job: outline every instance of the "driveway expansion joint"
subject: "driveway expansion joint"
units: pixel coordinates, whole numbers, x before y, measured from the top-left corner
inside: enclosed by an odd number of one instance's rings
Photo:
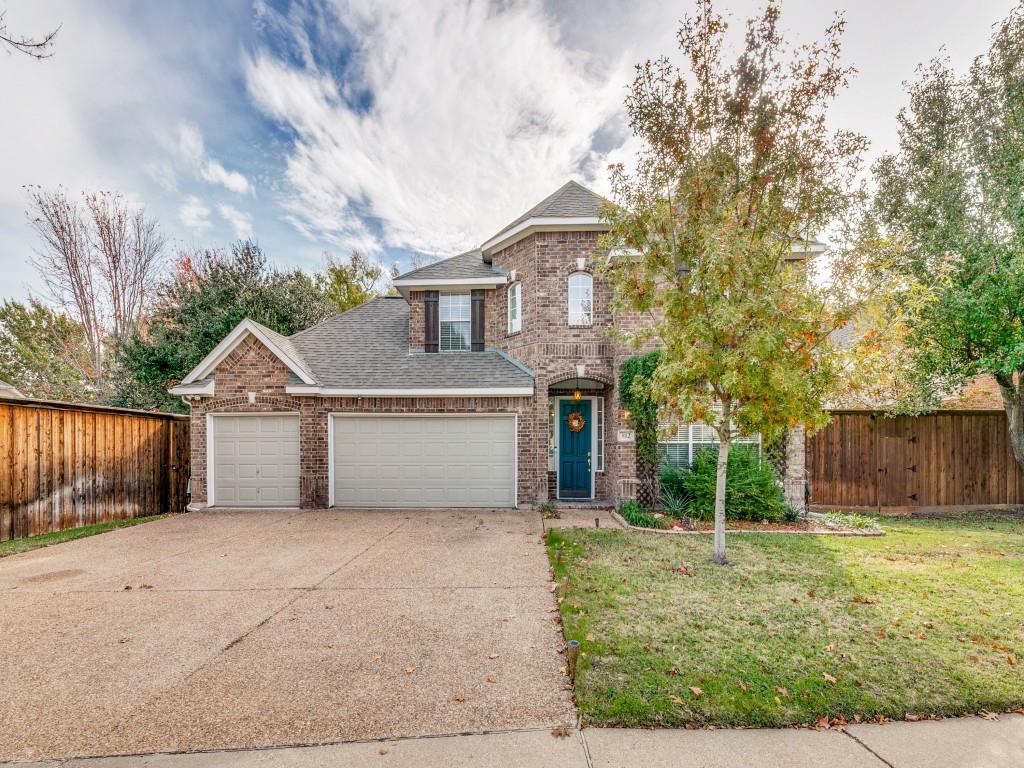
[[[889,768],[896,768],[894,764],[889,761],[865,743],[855,735],[850,732],[846,729],[842,727],[841,732],[843,733],[854,741],[864,749]]]

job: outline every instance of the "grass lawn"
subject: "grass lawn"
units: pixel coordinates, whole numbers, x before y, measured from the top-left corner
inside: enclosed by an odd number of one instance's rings
[[[987,517],[983,519],[887,521],[885,538],[853,538],[744,534],[727,537],[730,568],[711,565],[711,536],[662,536],[624,531],[561,529],[548,533],[549,551],[558,579],[569,578],[560,603],[566,638],[581,641],[575,695],[585,723],[607,726],[749,725],[776,726],[835,718],[905,717],[1019,709],[1024,706],[1024,519]]]
[[[121,520],[95,524],[78,528],[55,532],[29,537],[0,542],[0,557],[11,555],[102,533],[112,530],[132,526],[166,517],[168,515],[154,515],[133,518],[128,520]]]

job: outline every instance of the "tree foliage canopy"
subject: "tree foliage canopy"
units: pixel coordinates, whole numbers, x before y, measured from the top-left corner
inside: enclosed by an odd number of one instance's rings
[[[186,254],[179,258],[174,275],[161,286],[155,307],[145,326],[121,349],[117,401],[119,405],[181,411],[185,409],[178,398],[167,394],[166,389],[179,382],[193,368],[246,316],[284,335],[291,335],[335,314],[335,309],[320,279],[298,270],[281,271],[271,268],[259,246],[249,240],[234,244],[229,254],[218,251],[204,251]]]
[[[90,390],[92,360],[84,331],[80,324],[64,313],[49,308],[36,299],[31,299],[27,304],[13,301],[4,301],[0,308],[0,379],[13,385],[27,395],[41,399],[85,401],[93,399],[95,393]]]
[[[664,411],[684,421],[704,421],[715,426],[722,444],[722,493],[729,442],[737,430],[772,438],[797,422],[816,428],[827,420],[823,407],[837,384],[837,371],[828,336],[851,317],[858,300],[854,294],[861,273],[858,248],[832,249],[832,284],[814,282],[793,251],[836,222],[853,220],[865,194],[856,182],[867,140],[851,132],[831,130],[826,119],[830,102],[845,85],[852,70],[840,63],[842,18],[826,28],[823,42],[790,48],[779,33],[779,6],[770,2],[761,16],[748,22],[742,51],[731,64],[723,56],[727,25],[708,0],[698,0],[694,14],[683,19],[677,38],[687,69],[683,71],[665,58],[640,65],[626,102],[631,129],[643,142],[635,171],[613,168],[612,185],[616,205],[606,212],[612,226],[606,241],[611,256],[606,266],[617,310],[641,313],[641,328],[627,337],[638,344],[654,337],[664,350],[649,390]]]
[[[1003,391],[1017,460],[1024,466],[1024,393],[1020,386],[1024,367],[1024,3],[996,28],[988,54],[977,58],[967,74],[959,75],[943,60],[936,60],[919,70],[919,79],[909,87],[910,103],[899,115],[899,150],[876,163],[878,216],[899,253],[890,270],[896,286],[894,308],[906,319],[906,371],[913,385],[905,399],[913,410],[936,406],[940,397],[958,391],[971,376],[993,374]]]

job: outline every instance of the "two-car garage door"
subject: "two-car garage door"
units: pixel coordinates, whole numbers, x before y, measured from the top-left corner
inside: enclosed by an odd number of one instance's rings
[[[358,416],[338,414],[330,418],[331,505],[343,507],[511,507],[516,505],[516,424],[514,415],[496,414],[460,416]],[[207,436],[212,447],[209,463],[210,504],[217,506],[254,507],[295,507],[299,506],[300,447],[298,414],[223,414],[210,416]]]
[[[515,419],[513,415],[489,415],[465,416],[358,416],[338,415],[332,416],[332,505],[344,507],[510,507],[515,505],[516,451]]]

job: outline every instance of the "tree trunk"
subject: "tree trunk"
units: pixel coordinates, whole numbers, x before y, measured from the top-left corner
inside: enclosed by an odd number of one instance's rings
[[[1010,442],[1017,465],[1024,472],[1024,394],[1022,390],[1020,376],[1016,382],[1011,378],[1001,376],[996,378],[1000,386],[1006,414]]]
[[[726,525],[725,506],[727,471],[728,460],[731,442],[731,411],[730,404],[727,400],[723,405],[722,416],[718,427],[719,449],[717,464],[715,507],[715,523],[713,557],[713,562],[720,565],[727,564],[726,553],[725,530]]]

